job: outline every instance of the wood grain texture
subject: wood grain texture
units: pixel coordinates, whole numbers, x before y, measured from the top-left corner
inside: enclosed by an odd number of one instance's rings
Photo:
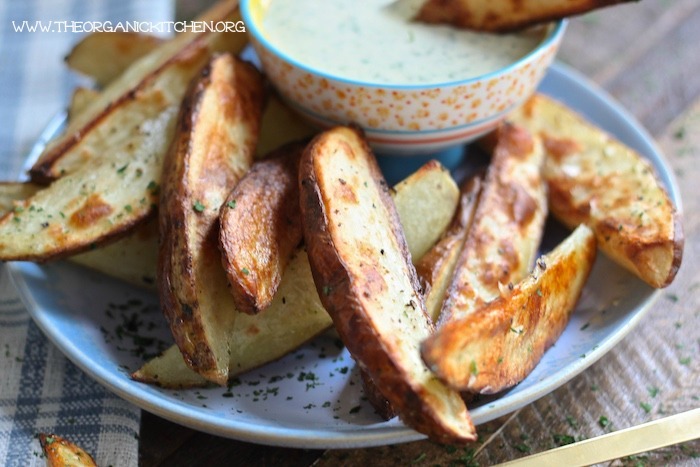
[[[686,244],[683,263],[676,279],[637,327],[607,355],[569,383],[519,411],[478,427],[479,442],[466,448],[447,447],[424,441],[366,449],[317,451],[285,450],[283,456],[275,458],[275,448],[261,447],[204,435],[182,439],[182,433],[192,432],[144,413],[141,434],[141,451],[145,465],[170,465],[173,444],[179,443],[179,459],[192,465],[204,465],[212,448],[226,452],[227,465],[245,465],[255,458],[258,465],[303,466],[343,466],[368,465],[406,466],[491,465],[548,449],[571,440],[588,438],[700,406],[700,268],[700,198],[697,187],[700,171],[700,55],[700,3],[696,0],[646,0],[637,3],[613,7],[571,20],[558,58],[579,70],[610,92],[651,131],[675,171],[683,197]],[[698,465],[700,461],[700,440],[616,461],[611,465]],[[168,437],[157,437],[160,432],[167,433]]]

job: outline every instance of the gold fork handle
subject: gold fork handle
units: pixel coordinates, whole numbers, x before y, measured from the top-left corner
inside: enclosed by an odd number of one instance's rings
[[[657,449],[663,447],[700,438],[700,407],[689,411],[636,426],[540,453],[517,460],[499,465],[524,467],[531,466],[535,467],[556,466],[585,466]]]

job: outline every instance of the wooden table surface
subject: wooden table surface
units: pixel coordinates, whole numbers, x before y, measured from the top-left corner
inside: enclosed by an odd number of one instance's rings
[[[315,450],[287,449],[255,445],[213,436],[182,427],[144,412],[140,431],[140,461],[143,466],[216,465],[334,466],[339,465],[491,465],[549,449],[567,440],[588,438],[694,408],[700,405],[700,272],[697,266],[700,254],[700,217],[696,184],[700,177],[700,3],[696,0],[645,0],[602,10],[571,20],[558,58],[582,72],[607,91],[634,115],[655,138],[675,171],[684,202],[685,252],[679,275],[637,327],[609,353],[582,374],[552,393],[513,413],[479,427],[480,441],[465,448],[445,447],[426,441],[374,448],[346,450]],[[696,441],[616,461],[611,465],[700,465],[700,442]]]

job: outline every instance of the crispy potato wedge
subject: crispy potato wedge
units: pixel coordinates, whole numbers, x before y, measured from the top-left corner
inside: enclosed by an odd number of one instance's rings
[[[239,314],[236,319],[233,332],[229,376],[234,376],[280,358],[330,327],[332,323],[317,294],[305,249],[298,248],[285,270],[280,285],[271,305],[263,312],[257,315]],[[423,196],[424,193],[437,192],[441,190],[459,191],[448,171],[438,164],[430,163],[417,172],[421,176],[409,176],[403,183],[399,183],[393,193],[399,212],[409,217],[401,217],[401,222],[406,225],[407,238],[423,243],[422,235],[437,239],[450,221],[456,206],[456,198],[451,204],[440,197]],[[206,385],[207,381],[188,368],[177,348],[173,346],[163,356],[150,361],[132,375],[136,380],[171,388],[192,387]],[[431,207],[446,214],[427,226],[414,221],[424,211],[430,211]],[[443,208],[445,203],[449,204],[450,209]],[[411,205],[414,209],[403,209]]]
[[[89,106],[89,104],[99,97],[99,91],[90,88],[82,87],[78,87],[74,89],[67,111],[68,120],[71,121],[82,111]]]
[[[70,260],[99,271],[108,271],[111,276],[118,278],[139,286],[153,287],[155,283],[155,267],[157,260],[157,222],[153,219],[136,228],[133,233],[118,241],[88,252],[72,256]],[[28,182],[0,182],[0,217],[18,207],[23,212],[23,201],[44,187]]]
[[[158,135],[169,138],[168,119],[159,119],[154,116],[154,107],[160,110],[156,115],[167,114],[174,120],[180,102],[194,73],[186,73],[187,68],[198,70],[215,52],[230,52],[237,55],[247,42],[246,34],[207,32],[199,34],[184,33],[165,43],[132,65],[100,93],[99,97],[73,118],[63,133],[49,143],[30,170],[31,179],[38,183],[47,183],[63,175],[78,170],[90,159],[112,159],[120,157],[116,154],[123,151],[134,152],[136,147],[151,152],[160,152],[148,136]],[[239,16],[236,1],[226,1],[216,5],[202,17],[216,20],[236,20]],[[144,104],[155,99],[159,104]]]
[[[375,159],[361,133],[349,127],[336,127],[314,138],[305,151],[300,164],[300,184],[302,223],[314,281],[322,303],[331,316],[337,331],[353,357],[409,426],[439,442],[471,441],[477,438],[465,405],[459,395],[436,380],[421,360],[418,345],[433,332],[433,326],[427,314],[397,210]]]
[[[42,188],[42,186],[28,182],[11,182],[0,182],[0,217],[1,217],[8,213],[17,209],[20,213],[24,209],[23,205],[23,201],[29,198]]]
[[[439,317],[438,327],[453,319],[460,319],[499,296],[501,287],[518,282],[527,276],[533,265],[542,236],[547,210],[546,186],[541,173],[544,151],[540,140],[521,127],[506,124],[499,132],[491,163],[488,169],[473,221],[464,244]]]
[[[684,237],[681,215],[673,204],[650,163],[636,152],[593,125],[564,105],[544,95],[536,95],[508,118],[541,135],[547,155],[543,173],[549,186],[549,204],[553,215],[571,229],[584,222],[595,232],[599,247],[605,254],[653,287],[659,288],[669,285],[675,277],[682,260]]]
[[[98,85],[103,87],[111,82],[135,61],[152,52],[166,40],[151,35],[129,32],[95,32],[84,37],[81,41],[77,43],[65,58],[65,63],[72,69],[93,78]]]
[[[90,454],[75,444],[62,437],[53,434],[39,433],[38,438],[44,455],[46,459],[47,467],[97,467],[96,463]]]
[[[7,214],[0,220],[0,259],[41,261],[78,253],[122,236],[153,214],[158,201],[158,189],[162,168],[162,159],[170,144],[181,96],[167,99],[161,90],[156,89],[151,92],[138,93],[132,100],[139,112],[102,121],[105,132],[114,125],[124,126],[117,131],[121,135],[115,140],[107,137],[97,145],[105,152],[98,157],[88,157],[67,174],[24,201],[24,211]],[[187,59],[172,65],[171,69],[179,87],[186,88],[189,82],[207,62],[209,54],[206,48],[195,48]]]
[[[458,260],[472,223],[483,181],[481,174],[467,179],[462,185],[458,207],[450,225],[439,240],[416,264],[416,269],[425,300],[427,311],[433,322],[437,322],[442,306]]]
[[[302,240],[302,234],[299,207],[298,176],[298,163],[305,146],[302,142],[286,145],[271,154],[269,158],[256,162],[230,193],[221,207],[219,221],[219,243],[223,267],[227,275],[229,287],[238,311],[250,314],[258,313],[269,306],[276,292],[289,259]]]
[[[507,32],[525,28],[529,26],[588,12],[592,10],[634,0],[527,0],[523,1],[503,0],[492,0],[487,2],[480,0],[427,0],[421,8],[417,16],[418,20],[430,23],[447,23],[458,27],[490,32]]]
[[[226,289],[226,280],[218,247],[218,225],[219,211],[227,195],[251,166],[258,135],[265,95],[262,75],[251,65],[225,54],[214,58],[193,83],[182,104],[175,139],[164,161],[159,218],[158,288],[161,307],[177,344],[189,366],[207,379],[222,385],[228,381],[229,339],[237,313],[231,296]]]
[[[487,394],[497,393],[522,381],[532,370],[540,360],[546,349],[550,347],[562,333],[573,311],[594,263],[596,254],[595,236],[587,226],[581,225],[573,233],[551,252],[539,259],[533,273],[506,293],[469,315],[449,321],[423,343],[422,355],[431,370],[450,386],[458,390]]]

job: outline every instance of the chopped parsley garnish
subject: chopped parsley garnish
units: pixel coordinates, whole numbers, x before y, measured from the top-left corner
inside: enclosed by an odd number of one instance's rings
[[[562,446],[572,444],[576,442],[575,438],[573,436],[565,434],[553,434],[553,439],[557,446]]]
[[[205,210],[205,206],[198,200],[193,204],[193,209],[196,211],[201,213],[202,212]]]
[[[236,206],[236,200],[231,200],[226,203],[226,206],[231,209],[234,209]]]

